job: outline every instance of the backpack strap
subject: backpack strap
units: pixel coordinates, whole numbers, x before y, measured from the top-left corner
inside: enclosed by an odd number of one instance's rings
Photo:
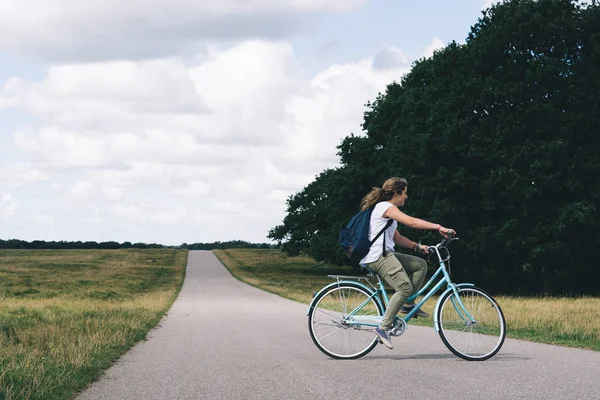
[[[371,240],[370,245],[372,246],[374,243],[383,232],[389,228],[393,222],[393,219],[390,218],[387,222],[384,228],[377,234],[373,240]],[[383,255],[386,256],[387,254],[385,242],[385,237],[384,235],[383,242]]]

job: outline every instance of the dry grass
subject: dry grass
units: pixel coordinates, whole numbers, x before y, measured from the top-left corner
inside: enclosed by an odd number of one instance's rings
[[[318,290],[326,284],[331,283],[332,279],[327,277],[327,274],[351,274],[350,269],[328,265],[321,265],[312,258],[304,256],[288,257],[278,251],[269,249],[230,249],[228,250],[214,250],[213,252],[236,278],[251,285],[272,293],[306,304],[310,302],[313,290]]]
[[[515,338],[545,343],[600,350],[600,298],[594,297],[567,298],[494,296],[503,309],[507,323],[507,336]],[[275,294],[306,304],[312,299],[312,292],[333,281],[327,274],[353,275],[351,269],[318,263],[309,257],[287,257],[277,250],[249,249],[214,250],[214,252],[235,277],[242,281]],[[434,296],[422,307],[431,315],[438,297]],[[411,324],[432,326],[432,318],[411,320]]]
[[[172,304],[182,284],[187,251],[160,249],[136,250],[0,250],[0,399],[62,399],[69,398],[96,377],[125,351],[145,336]]]
[[[600,298],[596,297],[563,298],[541,297],[514,297],[498,296],[497,300],[501,305],[506,317],[510,336],[522,339],[562,345],[600,350]]]

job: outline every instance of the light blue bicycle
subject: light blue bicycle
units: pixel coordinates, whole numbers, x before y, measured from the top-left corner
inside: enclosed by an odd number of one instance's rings
[[[458,238],[449,238],[428,249],[439,258],[439,267],[435,273],[419,292],[410,297],[410,301],[421,295],[439,278],[438,282],[426,293],[421,301],[404,317],[397,316],[395,324],[389,333],[393,336],[400,336],[407,330],[407,324],[421,306],[445,284],[446,288],[437,301],[433,315],[434,328],[439,334],[443,342],[450,351],[460,358],[471,361],[480,361],[488,359],[496,354],[503,345],[506,334],[506,324],[502,310],[494,298],[484,291],[470,283],[453,284],[450,277],[450,256],[447,245]],[[374,349],[380,341],[373,331],[381,321],[389,300],[384,284],[377,274],[368,269],[367,277],[336,275],[327,275],[337,281],[322,288],[314,297],[309,306],[307,314],[310,335],[316,346],[325,354],[335,359],[355,359],[364,356]],[[378,279],[376,285],[371,282],[372,278]]]

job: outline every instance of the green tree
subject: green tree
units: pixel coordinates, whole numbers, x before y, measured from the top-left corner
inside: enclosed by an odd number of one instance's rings
[[[453,260],[460,260],[460,267],[452,270],[456,278],[474,280],[496,291],[511,292],[581,293],[598,292],[590,283],[600,272],[595,269],[590,249],[600,244],[598,231],[600,186],[599,138],[600,48],[600,7],[596,4],[584,8],[575,0],[512,0],[489,8],[472,28],[465,44],[450,43],[431,57],[415,61],[410,72],[388,86],[386,92],[367,105],[363,126],[367,137],[348,136],[339,146],[342,167],[326,171],[299,193],[288,199],[288,214],[281,225],[271,230],[270,237],[281,242],[281,249],[291,254],[306,253],[318,259],[341,263],[337,234],[357,209],[359,200],[371,186],[380,185],[388,176],[404,176],[409,182],[409,197],[406,207],[407,213],[456,228],[462,240],[453,249]],[[439,238],[436,234],[402,228],[400,232],[430,243]]]
[[[323,260],[340,265],[348,262],[337,242],[339,233],[355,213],[359,211],[359,203],[365,193],[372,189],[373,183],[381,180],[385,167],[378,158],[379,150],[372,139],[350,135],[338,146],[341,163],[340,167],[325,170],[303,190],[287,199],[288,213],[282,224],[270,230],[268,237],[281,243],[281,250],[290,255],[306,254],[318,260]]]

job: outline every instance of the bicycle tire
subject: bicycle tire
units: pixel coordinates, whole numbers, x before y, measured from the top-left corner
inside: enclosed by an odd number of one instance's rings
[[[444,307],[450,298],[455,295],[453,291],[448,292],[440,301],[440,306],[436,312],[436,319],[439,324],[439,334],[443,343],[452,353],[461,358],[468,361],[484,361],[496,355],[503,345],[506,337],[506,321],[502,309],[496,300],[490,295],[482,289],[477,287],[461,287],[457,289],[460,294],[470,292],[476,293],[483,296],[493,306],[496,311],[500,325],[500,333],[499,338],[495,345],[491,350],[480,356],[475,356],[466,354],[455,347],[447,337],[447,334],[443,326],[443,315],[442,315]]]
[[[348,354],[341,354],[330,349],[320,340],[317,337],[314,331],[316,310],[323,299],[334,292],[342,290],[349,290],[359,292],[365,296],[365,298],[372,296],[374,292],[358,284],[348,283],[345,282],[335,286],[320,294],[314,301],[313,305],[310,310],[308,316],[308,326],[311,338],[318,349],[329,357],[336,359],[356,359],[365,356],[374,349],[379,342],[378,337],[373,333],[371,342],[361,350]],[[380,303],[373,298],[370,300],[377,311],[377,317],[383,317],[383,308]]]

